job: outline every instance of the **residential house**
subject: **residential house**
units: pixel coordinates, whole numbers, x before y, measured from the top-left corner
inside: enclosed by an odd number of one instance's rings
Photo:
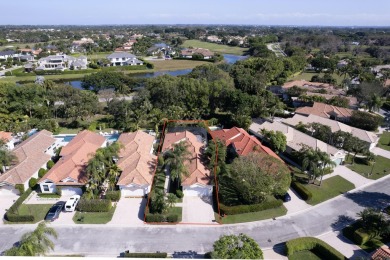
[[[185,49],[181,51],[180,56],[186,58],[192,58],[194,54],[200,54],[202,55],[204,59],[212,59],[214,55],[214,53],[207,49],[199,48],[188,48],[190,49]]]
[[[153,146],[155,139],[153,136],[142,131],[138,131],[133,133],[122,133],[117,141],[123,146],[119,153],[119,159],[117,163],[118,166],[121,170],[121,174],[117,183],[121,191],[121,195],[124,197],[131,196],[143,196],[149,193],[150,191],[156,166],[157,157],[153,153]]]
[[[187,168],[189,173],[188,177],[184,177],[180,180],[183,188],[183,192],[185,196],[197,196],[201,197],[206,196],[212,196],[213,185],[211,183],[211,174],[204,164],[201,159],[203,149],[205,145],[199,137],[188,131],[182,132],[166,133],[163,145],[162,150],[163,154],[170,150],[174,149],[174,145],[179,143],[184,142],[188,145],[187,148],[191,155],[190,160],[185,162]]]
[[[283,123],[294,127],[300,123],[304,124],[317,123],[328,126],[330,127],[332,132],[343,131],[352,134],[352,136],[356,137],[365,142],[370,150],[376,146],[380,138],[373,132],[366,131],[358,128],[352,127],[343,123],[326,118],[311,114],[308,117],[297,114],[293,116],[295,117],[284,119],[282,121]]]
[[[42,193],[55,193],[59,186],[63,195],[67,195],[82,194],[82,187],[87,183],[88,179],[85,170],[89,160],[95,153],[97,149],[106,146],[107,142],[106,138],[96,133],[86,130],[84,130],[76,135],[68,144],[61,149],[60,158],[54,166],[43,176],[39,182],[40,188]]]
[[[56,55],[52,55],[42,58],[38,60],[38,66],[36,70],[62,70],[73,68],[74,70],[87,69],[87,66],[88,62],[87,57],[83,56],[75,57],[64,54],[58,54]]]
[[[34,62],[34,56],[32,55],[27,54],[29,55],[20,55],[17,57],[20,61],[29,62]]]
[[[21,55],[23,56],[24,55],[36,57],[38,55],[42,52],[42,49],[41,48],[37,49],[32,49],[24,48],[26,49],[21,49],[19,50]]]
[[[11,132],[0,131],[0,140],[3,140],[5,142],[5,146],[6,146],[8,150],[12,150],[14,149],[14,145],[15,141],[16,141]]]
[[[176,52],[172,50],[170,46],[164,43],[160,43],[156,44],[147,50],[147,54],[153,56],[153,55],[157,55],[160,53],[162,53],[163,56],[172,55],[170,54],[174,55],[175,53]]]
[[[42,168],[46,168],[47,163],[55,153],[56,141],[51,132],[44,130],[42,130],[31,136],[16,147],[13,151],[18,161],[16,165],[0,176],[0,195],[19,194],[19,190],[14,187],[17,185],[23,185],[25,191],[29,188],[28,182],[32,177],[37,178],[39,169]]]
[[[222,39],[215,35],[209,35],[211,36],[207,36],[206,40],[210,42],[221,43],[222,41]]]
[[[375,260],[386,260],[390,259],[390,250],[389,246],[385,245],[383,245],[375,251],[372,255],[370,259]]]
[[[334,106],[322,103],[314,102],[313,106],[311,107],[303,107],[296,109],[295,113],[307,116],[311,114],[326,118],[343,122],[348,122],[350,119],[353,110],[347,108],[339,107]]]
[[[134,43],[138,42],[135,40],[129,40],[129,41],[123,44],[123,49],[127,51],[132,49],[132,47],[134,44]]]
[[[77,51],[81,51],[84,50],[83,45],[86,44],[94,44],[94,41],[90,38],[83,38],[79,40],[77,40],[72,42],[71,51],[72,53]]]
[[[244,156],[250,153],[255,152],[259,152],[267,154],[277,159],[282,161],[278,155],[269,148],[261,144],[261,143],[256,137],[249,134],[248,132],[241,128],[235,127],[230,129],[226,129],[216,130],[211,132],[211,136],[215,139],[219,139],[228,147],[232,148],[235,153],[240,156]]]
[[[254,119],[249,129],[250,132],[260,138],[264,138],[261,134],[261,130],[265,129],[269,131],[279,131],[283,133],[286,137],[287,141],[286,149],[286,153],[290,154],[295,151],[300,151],[303,146],[305,145],[315,150],[318,149],[323,152],[325,152],[329,155],[331,160],[337,165],[338,165],[344,161],[346,155],[344,151],[342,150],[327,144],[311,136],[301,132],[288,125],[275,121],[272,123],[262,119]]]
[[[132,65],[130,66],[137,65],[143,65],[143,61],[137,59],[135,55],[125,52],[115,52],[107,56],[107,59],[110,60],[111,64],[111,66],[125,66]]]
[[[18,56],[15,51],[11,50],[6,50],[8,51],[0,51],[0,60],[7,60],[9,58],[13,58],[17,56]]]

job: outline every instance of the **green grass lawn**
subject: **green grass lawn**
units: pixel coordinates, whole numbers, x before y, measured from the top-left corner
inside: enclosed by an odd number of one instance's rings
[[[171,207],[173,208],[169,208],[167,214],[165,215],[173,214],[177,214],[178,216],[178,222],[181,222],[182,220],[182,207]]]
[[[304,184],[305,186],[313,195],[311,199],[306,202],[311,205],[315,205],[330,199],[346,192],[350,190],[355,188],[354,184],[353,184],[340,176],[334,176],[323,181],[321,186],[313,184]]]
[[[303,80],[310,81],[313,76],[316,75],[320,75],[322,78],[324,75],[324,73],[308,72],[303,72],[301,73],[293,76],[288,79],[291,80]],[[332,76],[334,78],[335,78],[338,85],[341,85],[343,80],[343,77],[340,77],[337,73],[333,73]]]
[[[321,258],[317,256],[317,255],[310,251],[307,250],[303,251],[297,252],[287,258],[290,260],[321,260]]]
[[[382,149],[390,151],[390,132],[383,132],[383,133],[380,137],[380,139],[377,146]]]
[[[76,212],[76,213],[73,218],[74,223],[79,224],[105,224],[109,222],[112,218],[115,211],[116,207],[112,207],[110,211],[108,212]]]
[[[189,60],[166,60],[156,61],[150,60],[149,62],[153,64],[154,64],[154,70],[157,71],[167,71],[174,70],[187,69],[191,69],[197,66],[199,66],[205,64],[210,64],[210,62],[203,61]]]
[[[202,48],[209,49],[210,51],[217,52],[223,54],[243,55],[248,49],[248,48],[235,47],[219,44],[206,42],[198,40],[187,40],[180,46],[183,47],[189,48],[187,47]]]
[[[19,208],[19,215],[30,215],[30,214],[34,216],[34,222],[32,223],[36,223],[43,220],[45,217],[47,213],[52,206],[52,204],[22,204]]]
[[[380,156],[375,156],[376,160],[376,163],[372,166],[364,164],[361,159],[356,157],[355,159],[355,163],[352,165],[348,165],[347,167],[352,170],[358,173],[367,178],[375,180],[390,174],[390,159]],[[347,163],[351,163],[352,158],[348,158],[348,159]]]
[[[287,214],[287,209],[283,206],[277,208],[265,210],[257,212],[243,213],[245,214],[229,215],[222,218],[221,219],[221,223],[224,224],[229,224],[240,223],[256,221],[262,220],[279,217]],[[219,217],[218,213],[215,213],[215,219],[218,221]]]

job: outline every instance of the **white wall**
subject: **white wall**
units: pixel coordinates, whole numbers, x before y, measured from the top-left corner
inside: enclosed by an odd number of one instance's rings
[[[205,185],[205,186],[197,184],[193,184],[195,185],[187,186],[183,186],[183,190],[184,196],[200,196],[198,197],[205,196],[211,196],[212,194],[213,186],[211,185]]]
[[[131,196],[137,197],[141,197],[150,192],[151,186],[152,185],[142,185],[144,186],[132,185],[131,184],[126,186],[122,185],[119,185],[119,187],[121,191],[121,196],[124,197],[133,197]]]

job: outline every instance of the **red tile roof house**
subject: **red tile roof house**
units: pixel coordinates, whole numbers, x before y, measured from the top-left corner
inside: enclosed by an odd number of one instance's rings
[[[252,152],[256,151],[265,153],[277,159],[282,160],[277,154],[267,147],[262,145],[260,141],[254,136],[251,135],[243,129],[238,127],[234,127],[230,129],[215,130],[211,132],[211,136],[215,139],[219,139],[224,142],[227,147],[231,145],[234,150],[239,156],[243,156],[247,155]]]
[[[214,53],[207,49],[199,48],[190,48],[181,51],[180,56],[186,58],[193,58],[191,57],[195,54],[199,54],[203,55],[204,59],[209,59],[213,58],[214,54]]]
[[[96,133],[86,130],[84,130],[75,136],[67,145],[62,148],[58,162],[44,175],[39,183],[42,193],[56,193],[57,187],[61,187],[62,195],[67,195],[82,194],[82,188],[88,181],[85,171],[85,167],[87,166],[89,160],[95,153],[97,149],[106,146],[107,142],[106,138]]]
[[[27,190],[29,181],[32,177],[37,178],[39,169],[42,168],[46,168],[46,164],[54,154],[54,150],[56,141],[51,132],[43,130],[31,136],[16,147],[13,151],[18,159],[18,164],[0,176],[0,195],[15,194],[19,194],[19,190],[15,189],[15,185],[20,184],[24,185],[24,189]]]
[[[201,161],[201,151],[204,147],[204,144],[192,133],[188,131],[183,132],[167,133],[165,136],[163,145],[162,150],[163,153],[173,149],[174,145],[185,141],[188,145],[188,150],[191,154],[191,159],[185,163],[188,168],[189,176],[182,178],[181,182],[183,188],[183,192],[185,196],[200,197],[208,196],[208,197],[212,195],[213,185],[210,184],[211,178],[211,173]]]
[[[8,132],[0,131],[0,140],[3,140],[5,143],[8,149],[8,150],[12,150],[14,149],[14,145],[15,139],[13,137],[11,132]]]
[[[117,142],[123,145],[123,146],[119,153],[119,159],[117,163],[122,172],[117,183],[121,191],[121,197],[140,197],[150,192],[151,187],[155,170],[157,157],[153,153],[153,144],[156,138],[142,131],[138,131],[133,133],[125,133],[121,134]]]
[[[311,114],[326,118],[328,118],[339,121],[344,122],[348,122],[350,119],[353,110],[347,108],[339,107],[334,106],[322,103],[314,102],[313,106],[311,107],[303,107],[296,109],[295,113],[303,115],[308,116]]]

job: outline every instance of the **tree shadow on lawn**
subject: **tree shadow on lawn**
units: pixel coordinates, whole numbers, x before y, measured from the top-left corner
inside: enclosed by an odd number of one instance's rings
[[[379,209],[382,209],[388,206],[390,202],[390,195],[388,195],[384,193],[379,192],[375,192],[359,191],[361,192],[351,193],[347,193],[346,192],[345,197],[350,199],[360,206],[367,208],[367,207]]]

